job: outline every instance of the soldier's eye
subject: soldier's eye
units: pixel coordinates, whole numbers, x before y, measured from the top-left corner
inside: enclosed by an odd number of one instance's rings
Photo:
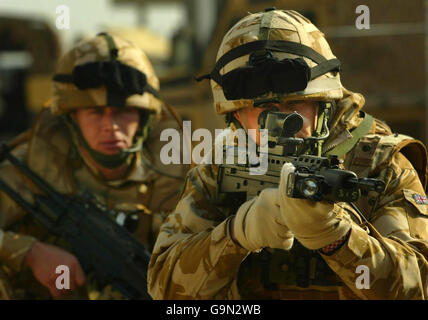
[[[89,114],[102,114],[103,112],[104,111],[100,108],[89,108],[87,109]]]

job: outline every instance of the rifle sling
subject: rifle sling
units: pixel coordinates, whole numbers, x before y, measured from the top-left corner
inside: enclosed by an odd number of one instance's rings
[[[370,114],[364,113],[364,118],[360,125],[355,129],[351,133],[353,137],[340,144],[331,150],[325,153],[327,155],[336,155],[340,158],[352,149],[359,140],[361,138],[365,136],[370,130],[374,119]]]

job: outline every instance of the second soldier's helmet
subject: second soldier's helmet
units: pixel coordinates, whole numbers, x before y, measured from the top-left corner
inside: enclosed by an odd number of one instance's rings
[[[210,78],[214,101],[215,111],[219,114],[226,114],[242,108],[252,107],[267,101],[284,102],[288,100],[304,100],[331,101],[342,98],[343,94],[339,75],[340,63],[333,54],[323,34],[306,18],[294,11],[268,9],[263,12],[248,15],[235,24],[224,37],[218,52],[216,63],[211,73],[203,78]]]
[[[143,143],[147,137],[153,120],[161,114],[162,104],[158,94],[159,86],[159,81],[155,74],[152,66],[143,51],[125,39],[105,33],[101,33],[96,36],[82,41],[65,54],[59,62],[53,81],[52,101],[50,106],[52,114],[61,116],[71,131],[74,145],[83,145],[94,159],[105,167],[112,168],[118,167],[131,159],[131,155],[142,150]],[[131,107],[140,109],[140,128],[135,136],[132,148],[124,149],[118,154],[114,155],[102,154],[91,148],[83,136],[78,125],[70,118],[70,113],[80,108],[97,107]]]
[[[54,77],[51,108],[53,114],[63,114],[80,108],[101,106],[136,107],[160,114],[162,104],[158,98],[159,81],[155,74],[152,66],[144,52],[125,39],[105,33],[101,33],[96,36],[80,42],[67,53],[60,60]]]

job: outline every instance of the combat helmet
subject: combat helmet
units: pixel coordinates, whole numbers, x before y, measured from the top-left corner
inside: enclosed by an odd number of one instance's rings
[[[82,144],[96,161],[106,167],[111,168],[118,167],[128,160],[133,153],[140,151],[149,131],[151,121],[161,113],[162,103],[158,96],[159,80],[155,74],[152,66],[144,52],[123,38],[105,33],[101,33],[96,36],[82,41],[65,54],[59,62],[53,80],[51,110],[52,114],[62,116],[71,130],[74,144]],[[118,155],[106,155],[93,150],[85,140],[79,128],[71,119],[69,113],[80,108],[105,106],[118,107],[132,107],[140,109],[140,127],[134,140],[134,144],[131,148],[123,150]]]
[[[210,78],[216,113],[221,115],[225,114],[230,116],[233,111],[250,107],[256,107],[265,103],[274,101],[280,103],[292,100],[310,100],[328,103],[329,109],[334,101],[343,98],[342,85],[340,79],[340,62],[333,54],[322,32],[306,18],[297,12],[290,10],[277,10],[273,7],[261,12],[250,14],[239,21],[226,33],[218,51],[216,63],[210,74],[200,77],[200,79]],[[323,124],[327,117],[326,103],[319,110],[319,119],[317,129],[319,136]]]

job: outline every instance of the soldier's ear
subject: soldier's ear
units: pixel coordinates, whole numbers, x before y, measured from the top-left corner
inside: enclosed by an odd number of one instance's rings
[[[241,116],[239,110],[235,110],[233,113],[233,117],[240,122],[241,122]]]
[[[239,128],[239,124],[246,132],[248,127],[246,115],[244,114],[243,109],[239,109],[234,111],[232,116],[235,120],[234,122],[236,127]],[[239,123],[236,123],[237,122]]]

